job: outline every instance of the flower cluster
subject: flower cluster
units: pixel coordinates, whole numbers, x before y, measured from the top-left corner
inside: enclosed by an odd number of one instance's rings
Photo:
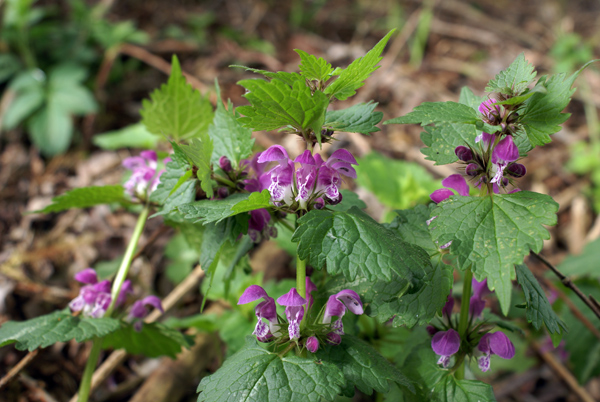
[[[318,349],[321,342],[336,345],[341,343],[341,337],[344,333],[342,318],[347,310],[358,315],[363,314],[363,305],[357,292],[347,289],[330,296],[329,300],[314,322],[301,327],[302,319],[309,319],[313,301],[311,293],[317,288],[308,277],[306,283],[307,299],[300,296],[295,287],[277,299],[277,304],[285,307],[285,320],[277,314],[275,300],[261,287],[257,285],[252,285],[246,289],[240,298],[237,304],[246,304],[263,299],[255,308],[255,314],[258,320],[257,324],[253,333],[260,342],[271,342],[284,343],[290,341],[304,345],[311,353],[315,353]]]
[[[131,176],[124,185],[126,192],[131,196],[143,200],[151,193],[155,190],[160,182],[160,177],[165,170],[156,171],[158,168],[157,155],[155,151],[150,150],[146,151],[142,151],[139,156],[129,157],[124,160],[122,164],[124,167],[132,171]],[[168,163],[171,159],[167,158],[163,160],[164,164]]]
[[[293,161],[289,157],[286,150],[281,145],[273,145],[261,154],[257,161],[260,165],[277,161],[277,165],[260,177],[259,181],[269,189],[273,202],[280,206],[284,205],[291,206],[295,205],[301,209],[322,209],[327,204],[338,204],[342,198],[339,190],[343,176],[356,178],[356,172],[352,165],[357,165],[356,160],[349,151],[342,149],[336,150],[325,163],[319,154],[313,155],[308,149]],[[295,163],[301,165],[296,170]]]
[[[74,278],[79,282],[85,284],[80,290],[79,295],[69,303],[70,309],[75,312],[82,311],[83,316],[87,317],[96,318],[103,317],[112,302],[111,289],[111,282],[107,280],[98,281],[96,272],[91,268],[87,268],[75,275]],[[160,300],[157,296],[148,296],[143,299],[136,301],[133,305],[129,313],[129,319],[134,325],[135,331],[141,331],[143,320],[149,312],[146,306],[151,306],[163,312],[164,311]],[[133,292],[131,282],[126,279],[123,283],[114,307],[120,307],[125,303],[127,295]]]
[[[428,331],[433,336],[431,344],[433,350],[439,357],[438,363],[445,368],[449,366],[451,357],[460,351],[464,355],[470,355],[477,358],[479,369],[484,372],[488,371],[490,367],[490,358],[493,354],[505,359],[514,358],[515,352],[514,346],[507,336],[502,331],[492,332],[481,324],[476,321],[480,319],[485,306],[484,296],[491,293],[487,286],[487,280],[480,282],[472,280],[473,293],[469,302],[469,326],[463,339],[455,328],[455,323],[452,319],[452,312],[454,304],[453,296],[448,296],[448,300],[443,309],[441,328],[437,326],[429,326]]]
[[[96,272],[92,268],[88,268],[75,274],[74,278],[79,282],[85,284],[80,290],[79,295],[68,304],[72,311],[82,311],[83,316],[95,318],[102,317],[110,305],[112,300],[111,293],[111,284],[109,280],[98,281]],[[131,281],[127,280],[123,284],[115,304],[119,308],[125,301],[127,294],[132,293]]]

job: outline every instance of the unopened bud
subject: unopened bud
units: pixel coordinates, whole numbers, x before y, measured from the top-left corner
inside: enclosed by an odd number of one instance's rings
[[[320,197],[316,199],[313,205],[314,209],[320,210],[324,208],[325,204],[325,202],[323,198]]]
[[[226,172],[230,172],[232,170],[232,166],[230,160],[225,156],[221,156],[219,159],[219,165],[222,170]]]
[[[517,163],[512,163],[506,167],[505,172],[511,176],[516,177],[514,178],[519,178],[523,177],[526,173],[527,171],[525,166],[521,164]]]
[[[327,334],[327,343],[333,345],[338,345],[340,344],[342,340],[340,335],[333,332],[331,332]]]
[[[467,165],[465,169],[465,173],[470,176],[474,177],[478,175],[480,168],[478,164],[475,163],[471,163]]]
[[[308,338],[305,344],[306,347],[309,352],[314,353],[318,350],[319,346],[319,342],[318,339],[314,336],[312,336]]]
[[[463,146],[460,146],[456,147],[455,152],[456,156],[462,161],[467,162],[473,160],[473,155],[472,150],[467,147]]]
[[[339,193],[337,199],[335,200],[333,200],[328,197],[326,197],[327,203],[330,205],[335,205],[339,204],[342,200],[342,198],[343,198],[341,193]]]
[[[219,198],[224,199],[228,197],[229,195],[229,189],[226,187],[221,187],[217,189],[217,194]]]

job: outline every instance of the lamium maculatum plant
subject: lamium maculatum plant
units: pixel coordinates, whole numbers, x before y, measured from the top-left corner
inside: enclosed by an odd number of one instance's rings
[[[15,342],[18,349],[30,351],[56,342],[92,340],[93,345],[81,382],[78,401],[87,402],[101,349],[113,348],[153,357],[162,354],[172,356],[192,344],[190,337],[159,323],[143,322],[152,307],[163,313],[162,301],[155,295],[141,295],[134,278],[127,279],[132,260],[147,219],[159,219],[180,231],[194,250],[205,273],[205,296],[210,295],[214,281],[223,281],[226,295],[231,292],[250,327],[247,332],[226,335],[246,339],[218,370],[202,379],[197,389],[199,402],[254,401],[332,401],[339,395],[389,393],[389,400],[420,401],[495,400],[491,386],[472,378],[495,367],[495,358],[510,359],[517,353],[512,340],[522,336],[506,319],[492,313],[486,304],[497,299],[503,316],[510,312],[514,278],[525,291],[527,318],[537,331],[544,326],[557,346],[567,327],[554,313],[541,288],[523,261],[530,252],[539,252],[549,235],[545,226],[555,225],[558,206],[550,196],[520,189],[520,179],[528,173],[523,161],[534,147],[547,144],[570,115],[562,113],[574,91],[571,87],[580,72],[539,77],[522,55],[490,81],[482,98],[464,87],[457,102],[425,102],[404,116],[388,120],[383,124],[421,124],[425,158],[438,165],[455,164],[458,172],[442,180],[443,187],[431,193],[431,204],[397,211],[392,223],[380,224],[363,211],[367,207],[354,192],[341,187],[357,177],[358,160],[335,139],[339,132],[370,134],[378,131],[383,115],[372,101],[341,108],[376,70],[392,31],[367,53],[344,68],[333,68],[329,62],[298,49],[299,72],[275,72],[244,68],[262,77],[238,81],[249,104],[235,108],[230,101],[223,103],[218,85],[215,112],[207,99],[187,85],[175,56],[169,81],[143,102],[142,123],[154,134],[170,138],[161,150],[147,150],[122,162],[131,174],[119,185],[75,189],[54,199],[42,212],[47,213],[102,204],[121,204],[139,216],[121,265],[112,277],[102,278],[91,268],[75,274],[81,291],[67,309],[19,323],[9,322],[0,327],[0,346]],[[257,243],[280,236],[284,230],[295,247],[295,284],[284,282],[277,287],[251,281],[234,290],[234,275],[245,275],[239,265]],[[298,155],[280,145],[257,150],[252,132],[276,130],[299,138],[303,145]],[[401,359],[392,359],[381,349],[386,335],[403,325],[416,335]],[[453,296],[454,272],[462,290]]]

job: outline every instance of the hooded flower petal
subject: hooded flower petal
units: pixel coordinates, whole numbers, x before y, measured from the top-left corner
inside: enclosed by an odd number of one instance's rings
[[[511,136],[507,136],[500,141],[499,141],[493,151],[492,156],[492,163],[501,163],[512,162],[516,161],[519,157],[519,151],[513,140]]]
[[[239,299],[237,305],[250,303],[262,298],[267,299],[269,297],[265,290],[261,286],[257,285],[250,285],[244,292]]]
[[[490,369],[490,355],[497,355],[505,359],[509,359],[515,356],[515,352],[514,345],[502,331],[491,333],[487,333],[481,338],[477,347],[477,351],[483,355],[478,358],[478,367],[484,372]]]
[[[337,159],[338,160],[346,162],[350,164],[357,165],[358,165],[357,161],[351,153],[345,149],[339,149],[334,152],[333,152],[331,156],[328,160],[328,164],[330,160],[333,161]]]
[[[305,150],[302,154],[297,157],[294,161],[296,163],[311,165],[316,165],[315,159],[314,158],[310,150]]]
[[[437,355],[444,356],[450,356],[456,353],[460,348],[460,343],[461,341],[458,332],[451,328],[446,331],[437,332],[432,339],[431,345],[433,350]]]
[[[455,193],[448,189],[443,188],[445,189],[440,189],[436,190],[430,195],[430,199],[437,204],[448,199],[450,197],[454,195],[454,194]]]
[[[335,297],[345,305],[347,309],[351,311],[354,315],[359,315],[363,314],[363,305],[359,295],[354,291],[349,289],[345,289],[337,293]]]
[[[442,310],[442,315],[450,319],[455,302],[454,298],[450,295],[447,297],[447,301],[445,305]]]
[[[258,163],[264,163],[276,161],[278,162],[283,161],[289,159],[288,154],[284,147],[280,145],[274,145],[270,147],[264,152],[263,151],[258,159]]]
[[[87,268],[79,272],[74,275],[74,279],[81,283],[88,284],[92,285],[97,283],[98,282],[97,275],[95,270],[91,268]]]
[[[298,294],[296,288],[292,288],[289,292],[283,295],[277,299],[277,303],[283,306],[302,306],[306,304],[307,300]]]
[[[453,189],[461,196],[469,196],[469,187],[466,181],[462,175],[458,174],[453,174],[446,178],[442,182],[442,186]]]

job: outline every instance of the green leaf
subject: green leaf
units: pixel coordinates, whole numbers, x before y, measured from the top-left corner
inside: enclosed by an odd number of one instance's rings
[[[456,146],[468,144],[473,147],[475,144],[475,139],[478,133],[475,125],[469,124],[449,124],[443,123],[435,126],[425,126],[420,138],[428,148],[422,148],[421,152],[425,155],[427,160],[435,161],[435,165],[442,165],[456,162],[458,159],[455,153]]]
[[[479,282],[488,277],[488,285],[491,290],[495,290],[504,314],[509,312],[512,286],[511,279],[515,278],[514,264],[522,264],[524,258],[530,251],[539,252],[543,245],[543,240],[551,237],[543,225],[555,225],[558,206],[549,196],[527,191],[521,191],[513,194],[473,197],[454,196],[441,203],[431,212],[431,216],[437,216],[430,225],[433,240],[440,244],[445,244],[451,241],[450,252],[458,257],[459,265],[463,270],[470,267]]]
[[[379,123],[383,116],[383,112],[372,112],[379,103],[370,102],[368,103],[360,103],[345,109],[332,111],[328,111],[325,116],[324,127],[335,131],[352,132],[360,133],[368,135],[381,130],[374,125]]]
[[[586,276],[590,275],[597,276],[597,268],[596,264],[600,259],[600,238],[585,245],[580,255],[568,255],[560,264],[558,268],[565,276]]]
[[[237,111],[246,116],[238,118],[242,125],[255,131],[264,130],[276,130],[282,128],[287,129],[291,128],[299,132],[305,132],[311,128],[316,135],[320,135],[327,107],[329,103],[327,96],[318,90],[313,94],[303,78],[299,77],[291,86],[280,79],[273,79],[269,82],[259,79],[242,80],[237,83],[246,88],[248,92],[244,96],[252,105],[238,107]]]
[[[214,148],[211,163],[218,164],[220,156],[226,156],[231,162],[234,169],[237,168],[239,161],[251,154],[254,143],[252,136],[252,131],[242,126],[237,119],[233,110],[233,106],[229,100],[228,105],[228,109],[226,109],[221,101],[220,89],[217,82],[215,82],[217,93],[217,109],[212,123],[209,127],[208,133],[213,142]]]
[[[119,329],[105,336],[103,342],[103,348],[124,349],[129,353],[135,355],[144,355],[148,357],[170,356],[173,360],[177,354],[181,352],[182,347],[188,348],[193,345],[192,337],[184,335],[180,332],[176,330],[159,323],[144,323],[140,332],[136,331],[132,324],[121,321]]]
[[[354,396],[354,386],[369,396],[374,392],[387,393],[390,389],[390,385],[395,383],[414,390],[412,384],[402,372],[381,355],[371,346],[362,340],[351,335],[344,335],[341,345],[324,345],[317,351],[316,356],[323,361],[335,364],[343,373],[346,383],[343,391],[345,396]]]
[[[520,95],[535,78],[537,74],[534,69],[534,66],[529,63],[525,58],[524,53],[521,53],[508,68],[498,73],[494,79],[489,82],[485,89],[486,92],[499,92],[511,96]]]
[[[496,400],[491,386],[483,382],[475,380],[458,380],[452,375],[447,376],[435,386],[431,400],[435,402],[495,402]]]
[[[533,146],[540,146],[545,144],[551,142],[550,135],[561,130],[560,124],[564,123],[569,117],[570,113],[561,113],[568,104],[575,90],[571,88],[575,80],[579,75],[593,60],[569,77],[564,73],[556,74],[549,77],[545,76],[541,77],[534,88],[535,93],[527,100],[521,109],[519,109],[520,121],[526,132],[529,140]]]
[[[67,342],[74,339],[79,343],[95,337],[102,337],[118,329],[120,324],[118,320],[110,318],[84,318],[73,316],[69,311],[63,310],[21,322],[9,321],[3,324],[0,329],[0,347],[16,342],[15,349],[32,351],[40,347],[44,348],[58,342]]]
[[[430,266],[429,258],[426,252],[418,246],[410,245],[399,238],[391,231],[386,229],[355,206],[346,211],[342,212],[332,212],[324,210],[313,210],[298,220],[300,224],[293,235],[292,240],[298,243],[298,256],[302,259],[308,259],[312,266],[319,269],[326,265],[329,273],[334,274],[343,273],[346,278],[351,281],[358,275],[369,280],[380,279],[391,279],[394,275],[399,275],[399,281],[404,289],[415,291],[419,288],[427,270]]]
[[[142,123],[132,124],[121,129],[95,135],[92,139],[94,145],[106,150],[112,150],[129,147],[133,148],[154,149],[160,137],[151,134]]]
[[[212,222],[219,222],[228,217],[245,212],[257,209],[271,207],[269,202],[270,196],[269,191],[264,189],[262,193],[236,193],[222,200],[203,200],[190,203],[179,206],[179,211],[184,214],[184,219],[196,222],[201,222],[205,224]]]
[[[37,213],[43,213],[58,212],[73,208],[85,208],[100,204],[121,203],[127,203],[128,201],[124,195],[124,188],[120,185],[112,185],[108,186],[97,186],[77,188],[60,195],[52,199],[52,203],[41,210],[35,211]]]
[[[0,56],[0,83],[3,83],[19,71],[21,64],[18,58],[14,54],[8,53],[2,53]]]
[[[365,209],[367,206],[364,201],[361,200],[358,195],[353,191],[345,189],[341,189],[340,193],[342,197],[342,201],[335,205],[327,205],[327,208],[334,211],[341,212],[346,211],[353,207],[356,207],[360,209]]]
[[[544,291],[541,287],[536,279],[527,266],[519,264],[516,266],[517,280],[523,289],[527,306],[527,320],[532,323],[538,331],[544,323],[551,334],[558,334],[567,332],[566,324],[560,320],[553,310],[551,305]]]
[[[38,83],[38,85],[31,85],[26,87],[23,91],[17,92],[15,99],[10,103],[8,108],[4,114],[2,125],[4,129],[9,130],[13,129],[24,120],[41,107],[45,99],[44,89],[42,85]]]
[[[340,100],[344,100],[354,95],[357,89],[363,86],[365,81],[373,72],[379,68],[378,64],[382,58],[381,54],[395,29],[392,30],[382,39],[364,56],[355,60],[345,69],[341,71],[338,78],[325,88],[325,92],[330,98],[334,97]]]
[[[197,177],[201,182],[201,188],[206,194],[207,198],[212,198],[214,193],[211,178],[212,174],[211,159],[213,151],[213,142],[207,133],[202,133],[200,138],[194,138],[191,140],[189,145],[179,145],[180,148],[194,165],[197,169]]]
[[[276,72],[267,71],[267,70],[256,69],[240,65],[231,65],[230,67],[244,68],[246,71],[250,71],[259,74],[263,75],[267,78],[272,79],[276,78],[282,81],[291,87],[295,83],[293,82],[302,81],[302,77],[300,74],[293,72],[286,72],[282,71]]]
[[[467,87],[462,87],[459,97],[459,103],[468,106],[477,111],[481,103],[487,99],[485,96],[483,97],[476,96],[471,90],[471,89]]]
[[[433,241],[427,223],[431,215],[431,211],[436,207],[433,202],[429,206],[423,205],[418,205],[411,209],[401,210],[394,211],[397,215],[391,223],[385,226],[396,233],[400,238],[409,243],[417,245],[425,250],[432,256],[439,253],[439,247]]]
[[[246,344],[240,351],[226,360],[221,368],[215,373],[203,379],[198,387],[198,402],[227,402],[231,401],[260,402],[268,401],[307,402],[333,401],[345,382],[343,374],[335,365],[325,361],[321,362],[295,356],[283,357],[268,351],[260,347],[254,337],[247,337]]]
[[[404,116],[385,121],[384,124],[420,124],[423,126],[431,124],[447,123],[460,124],[474,124],[478,122],[479,118],[476,111],[469,106],[464,104],[449,101],[447,102],[425,102],[418,106],[411,112]]]
[[[67,63],[58,66],[52,69],[49,74],[48,87],[48,105],[56,107],[70,115],[84,115],[96,112],[98,107],[92,92],[86,87],[80,84],[88,74],[86,70],[83,66]]]
[[[188,84],[182,73],[178,58],[173,55],[171,75],[168,82],[150,94],[150,100],[145,99],[142,103],[143,107],[140,112],[142,116],[142,122],[151,133],[158,135],[171,136],[177,141],[200,137],[206,134],[213,117],[212,105],[207,97],[203,97],[201,93]]]
[[[422,344],[414,345],[411,353],[407,356],[403,366],[401,368],[404,373],[416,384],[416,397],[414,398],[406,392],[403,394],[408,401],[428,401],[432,400],[434,388],[440,381],[445,381],[445,377],[449,376],[449,371],[441,368],[437,363],[438,358],[431,348],[431,343],[429,339],[425,338]]]
[[[192,169],[187,170],[190,166],[181,166],[177,160],[173,159],[172,161],[167,163],[165,172],[161,175],[159,184],[155,190],[150,194],[150,201],[160,204],[162,208],[159,212],[155,213],[152,217],[169,214],[178,206],[192,202],[195,198],[196,194],[196,187],[197,181],[194,177],[190,180]]]
[[[47,105],[35,113],[28,121],[27,127],[32,141],[40,150],[45,156],[53,156],[65,152],[68,148],[71,142],[73,131],[73,126],[72,117],[64,110],[60,108],[58,104],[51,102],[47,102]]]
[[[375,151],[363,157],[358,159],[357,174],[357,183],[374,194],[381,203],[390,208],[397,209],[407,209],[418,203],[426,203],[430,201],[429,195],[442,186],[438,180],[434,180],[431,174],[423,167],[415,163],[387,158]]]
[[[301,63],[299,67],[302,76],[308,80],[327,81],[331,76],[333,69],[331,65],[325,60],[309,54],[302,50],[298,49],[294,49],[299,55],[301,59]]]

